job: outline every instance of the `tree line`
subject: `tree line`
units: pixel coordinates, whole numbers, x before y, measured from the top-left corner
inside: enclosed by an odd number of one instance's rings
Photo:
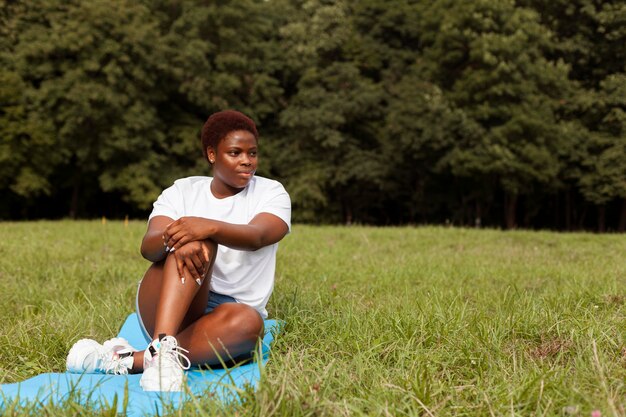
[[[238,109],[255,119],[260,131],[261,164],[258,174],[281,180],[292,196],[295,221],[317,223],[413,224],[427,223],[516,228],[624,230],[626,226],[626,5],[623,0],[470,0],[362,0],[357,2],[334,0],[114,0],[0,0],[0,219],[145,216],[160,191],[181,176],[210,174],[200,151],[199,130],[209,113],[228,108]]]

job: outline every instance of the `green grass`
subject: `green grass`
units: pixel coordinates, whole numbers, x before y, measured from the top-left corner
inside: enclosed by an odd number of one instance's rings
[[[626,235],[562,234],[520,231],[510,232],[431,227],[412,228],[326,227],[297,226],[280,245],[275,292],[268,307],[271,316],[285,320],[287,325],[276,341],[259,390],[245,393],[242,404],[222,405],[203,398],[185,407],[184,415],[332,416],[337,415],[421,416],[444,415],[590,416],[593,410],[600,410],[603,416],[626,416]],[[63,371],[66,351],[80,337],[111,338],[133,307],[136,285],[148,264],[139,255],[138,248],[146,223],[96,222],[0,223],[0,383],[15,382],[42,372]],[[47,409],[47,415],[83,415],[86,410],[70,402],[66,406]],[[15,408],[8,415],[37,415],[37,410]],[[91,414],[112,415],[111,409]]]

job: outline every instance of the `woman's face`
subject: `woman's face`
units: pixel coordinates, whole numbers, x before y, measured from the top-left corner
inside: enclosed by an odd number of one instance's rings
[[[214,195],[218,198],[223,198],[237,194],[246,187],[252,178],[257,168],[257,141],[252,133],[245,130],[236,130],[229,133],[217,143],[217,150],[210,146],[207,149],[207,154],[209,161],[213,166],[213,180],[211,185],[211,189]]]

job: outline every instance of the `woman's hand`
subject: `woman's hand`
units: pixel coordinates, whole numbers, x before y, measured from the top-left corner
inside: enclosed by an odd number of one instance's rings
[[[176,262],[177,270],[183,284],[191,278],[200,285],[203,281],[208,273],[210,268],[210,249],[206,242],[202,241],[192,241],[180,247],[169,256],[175,256]]]
[[[172,251],[176,251],[181,247],[192,241],[200,241],[210,237],[208,231],[211,220],[198,217],[183,217],[167,225],[163,237],[164,244]]]

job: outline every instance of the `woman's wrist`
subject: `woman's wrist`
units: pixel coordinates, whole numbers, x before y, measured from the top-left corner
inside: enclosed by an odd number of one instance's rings
[[[217,222],[211,219],[204,219],[203,226],[201,234],[200,232],[201,238],[198,240],[202,241],[208,239],[213,239],[213,238],[216,234],[218,229],[217,226]]]

